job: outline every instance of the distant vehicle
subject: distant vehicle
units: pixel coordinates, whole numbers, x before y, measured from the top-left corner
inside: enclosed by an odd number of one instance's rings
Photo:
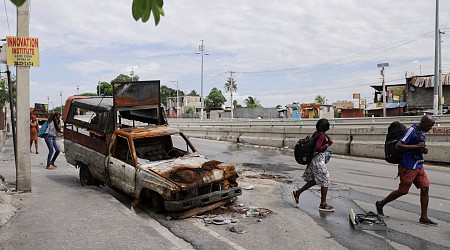
[[[35,115],[37,120],[40,125],[44,124],[48,119],[49,114],[47,105],[45,104],[39,103],[35,103],[34,107],[31,112],[31,114]]]
[[[144,81],[140,82],[113,83],[114,97],[91,97],[71,96],[66,102],[63,118],[64,122],[64,144],[66,161],[80,169],[80,181],[82,185],[96,185],[104,183],[134,197],[133,206],[142,200],[150,201],[156,212],[168,212],[173,218],[186,218],[215,208],[227,203],[243,192],[236,181],[238,175],[234,166],[207,158],[199,153],[184,134],[177,129],[169,127],[160,102],[160,81]]]

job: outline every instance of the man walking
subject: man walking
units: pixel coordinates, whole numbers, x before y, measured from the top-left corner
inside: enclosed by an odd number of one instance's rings
[[[419,125],[415,124],[406,130],[405,133],[397,143],[395,147],[398,150],[403,151],[403,155],[398,167],[398,175],[400,178],[400,183],[398,189],[393,191],[384,199],[375,203],[378,214],[384,217],[383,207],[388,203],[408,193],[411,186],[413,184],[420,189],[421,216],[419,220],[421,224],[437,226],[438,224],[428,218],[429,188],[429,181],[423,167],[424,160],[423,155],[429,153],[425,143],[426,139],[424,133],[429,131],[434,126],[435,122],[433,118],[425,114],[421,119]]]

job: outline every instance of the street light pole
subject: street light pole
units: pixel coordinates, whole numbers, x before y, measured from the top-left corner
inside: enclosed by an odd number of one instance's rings
[[[203,71],[204,59],[204,55],[209,55],[208,53],[204,53],[204,48],[203,41],[205,40],[199,40],[201,41],[201,45],[199,45],[199,51],[201,52],[197,52],[197,54],[201,54],[201,98],[201,111],[200,118],[203,119],[203,109],[204,105],[203,90]]]
[[[378,66],[376,67],[381,68],[381,70],[380,72],[382,76],[382,92],[383,110],[383,117],[386,117],[386,98],[385,83],[384,72],[384,68],[389,66],[389,63],[381,63],[376,65]]]
[[[60,91],[61,107],[61,114],[63,114],[63,108],[62,95],[63,91]]]
[[[178,81],[169,81],[173,83],[176,82],[176,89],[177,87],[176,96],[176,106],[177,114],[177,118],[179,118],[179,108],[180,110],[179,103],[179,94]]]
[[[439,99],[438,101],[439,95],[439,82],[440,78],[439,71],[439,64],[438,60],[439,54],[439,41],[440,37],[439,32],[439,0],[436,0],[436,5],[435,36],[435,54],[434,75],[434,90],[433,109],[433,113],[434,115],[438,115],[438,109]]]

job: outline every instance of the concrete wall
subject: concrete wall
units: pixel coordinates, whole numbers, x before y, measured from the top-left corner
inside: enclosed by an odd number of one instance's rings
[[[298,140],[314,133],[315,129],[311,127],[265,127],[179,127],[187,136],[201,138],[259,145],[283,148],[289,148],[293,149]],[[384,159],[384,143],[387,132],[387,128],[332,128],[327,132],[335,142],[330,148],[334,153],[339,154]],[[450,163],[450,158],[448,154],[450,151],[450,127],[442,127],[434,127],[427,135],[427,147],[429,151],[428,155],[425,155],[425,160],[428,161]]]

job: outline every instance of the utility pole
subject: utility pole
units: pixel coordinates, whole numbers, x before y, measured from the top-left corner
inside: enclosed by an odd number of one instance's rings
[[[179,117],[179,108],[180,110],[179,103],[179,94],[178,81],[171,81],[169,82],[176,83],[176,89],[177,87],[176,94],[176,107],[177,113],[176,115],[178,119]]]
[[[439,100],[438,102],[439,92],[439,82],[440,78],[439,71],[439,42],[440,38],[439,31],[439,0],[436,0],[436,5],[435,36],[435,50],[434,81],[434,90],[433,109],[433,113],[434,115],[438,115],[438,108]]]
[[[60,93],[61,107],[61,111],[60,109],[61,112],[61,116],[63,113],[63,106],[62,95],[63,91],[58,92]]]
[[[441,35],[446,33],[439,30],[439,75],[438,81],[439,83],[439,89],[438,93],[439,99],[438,97],[439,111],[438,113],[441,115],[443,114],[443,108],[444,100],[442,85],[442,55],[441,51],[442,45]]]
[[[386,89],[385,85],[384,68],[389,66],[389,63],[381,63],[376,65],[378,66],[376,67],[381,68],[381,71],[380,71],[382,78],[382,92],[383,110],[383,117],[386,117],[386,93],[385,89]]]
[[[17,104],[16,108],[17,114],[17,146],[16,177],[16,189],[19,191],[31,191],[31,161],[29,152],[30,148],[29,136],[30,134],[30,107],[29,98],[30,94],[29,79],[29,66],[17,66],[16,70],[17,76]],[[29,12],[30,0],[26,0],[20,7],[17,7],[17,36],[22,37],[29,37]]]
[[[200,95],[201,101],[201,111],[200,118],[203,119],[203,110],[204,106],[203,89],[203,71],[204,59],[204,55],[209,55],[208,53],[204,53],[204,46],[203,44],[204,40],[199,40],[201,41],[201,45],[199,45],[199,52],[195,53],[197,54],[201,54],[201,97]]]

